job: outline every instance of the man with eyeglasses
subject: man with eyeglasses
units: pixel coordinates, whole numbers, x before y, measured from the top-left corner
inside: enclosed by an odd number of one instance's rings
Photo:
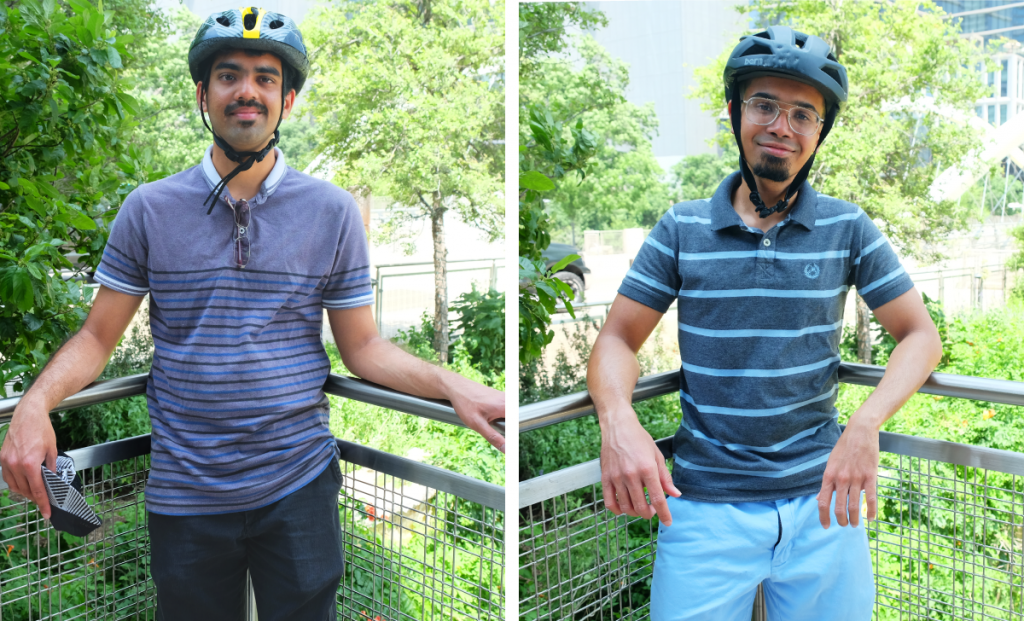
[[[806,180],[816,154],[847,98],[847,74],[823,40],[781,26],[743,38],[730,55],[724,74],[726,99],[740,155],[740,171],[725,178],[712,198],[675,204],[653,229],[624,280],[591,354],[587,378],[602,430],[601,464],[604,501],[611,512],[661,520],[650,607],[653,621],[701,619],[720,621],[749,619],[756,588],[763,582],[769,619],[862,621],[871,617],[874,588],[866,533],[860,517],[875,518],[879,428],[923,383],[942,355],[938,334],[915,288],[883,235],[858,206],[816,192]],[[635,354],[674,301],[678,301],[681,423],[672,443],[673,473],[630,405],[639,370]],[[835,406],[844,303],[853,286],[898,342],[881,383],[841,430]]]
[[[101,285],[83,328],[59,351],[19,403],[0,453],[4,479],[12,490],[33,499],[47,519],[51,510],[41,478],[40,463],[53,471],[57,450],[48,411],[97,377],[147,293],[155,352],[146,392],[152,421],[152,456],[146,498],[158,619],[239,619],[244,609],[246,571],[251,575],[260,619],[334,619],[343,558],[337,501],[341,480],[336,444],[328,426],[330,405],[322,388],[331,367],[320,338],[325,308],[345,367],[362,378],[412,394],[451,401],[462,421],[504,452],[504,439],[490,424],[504,417],[504,394],[410,356],[379,336],[369,306],[372,302],[367,243],[359,210],[348,192],[287,167],[277,144],[279,123],[288,116],[309,69],[301,33],[287,16],[252,7],[212,14],[200,28],[189,51],[189,64],[201,113],[209,113],[214,142],[199,165],[162,180],[140,186],[127,197],[116,218],[96,276]]]

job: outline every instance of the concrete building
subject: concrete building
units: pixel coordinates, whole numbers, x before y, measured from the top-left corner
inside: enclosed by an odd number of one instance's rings
[[[741,0],[647,0],[638,2],[597,1],[587,3],[588,8],[600,10],[608,17],[608,26],[593,33],[596,40],[614,56],[630,64],[630,85],[627,91],[627,100],[638,105],[653,101],[659,120],[659,134],[653,140],[654,155],[665,171],[685,156],[716,152],[708,143],[717,131],[717,117],[701,110],[699,101],[687,98],[694,84],[693,70],[710,62],[727,47],[733,46],[747,23],[735,7],[746,3]]]

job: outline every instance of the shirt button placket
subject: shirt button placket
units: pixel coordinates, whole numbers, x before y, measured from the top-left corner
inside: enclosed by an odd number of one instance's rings
[[[759,243],[759,250],[757,262],[758,266],[757,273],[757,280],[763,282],[771,281],[774,279],[775,251],[774,247],[776,238],[777,227],[773,227],[769,232],[765,233]]]

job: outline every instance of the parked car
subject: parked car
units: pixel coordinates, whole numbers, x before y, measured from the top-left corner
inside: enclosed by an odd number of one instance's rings
[[[582,258],[578,258],[553,275],[567,284],[572,288],[574,295],[572,302],[575,304],[584,302],[586,284],[585,275],[591,273],[591,269],[587,268]],[[569,244],[552,243],[541,254],[549,271],[557,263],[565,257],[572,254],[580,254],[577,248]]]

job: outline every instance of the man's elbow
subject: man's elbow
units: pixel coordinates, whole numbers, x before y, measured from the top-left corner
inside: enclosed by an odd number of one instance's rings
[[[922,329],[923,341],[922,353],[924,354],[924,359],[928,361],[928,366],[929,370],[934,370],[941,361],[943,354],[943,347],[940,335],[936,327],[933,322],[929,321],[927,326]]]

